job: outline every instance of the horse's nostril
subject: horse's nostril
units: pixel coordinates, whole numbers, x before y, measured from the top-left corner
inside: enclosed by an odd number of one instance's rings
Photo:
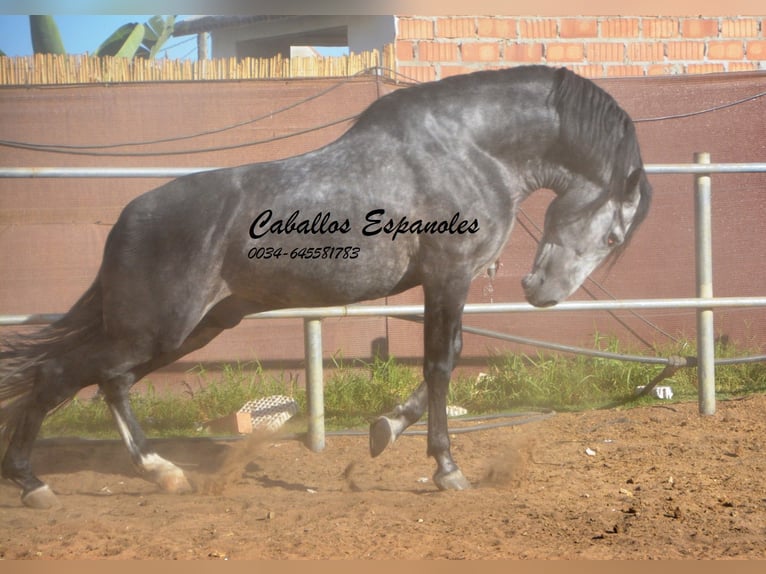
[[[530,273],[522,278],[521,283],[524,290],[528,290],[536,288],[540,286],[543,282],[539,275],[534,273]]]

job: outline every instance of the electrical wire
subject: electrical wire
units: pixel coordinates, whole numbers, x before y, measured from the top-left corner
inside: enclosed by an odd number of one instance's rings
[[[50,153],[98,157],[152,157],[209,153],[237,149],[270,143],[322,130],[336,125],[355,120],[359,116],[353,115],[305,129],[260,140],[205,148],[176,150],[170,151],[134,152],[89,151],[74,149],[60,149],[56,147],[46,147],[18,142],[12,142],[0,140],[0,146]]]
[[[641,123],[682,119],[695,116],[718,111],[732,107],[766,96],[766,91],[758,93],[732,102],[731,102],[692,112],[683,113],[663,116],[644,118],[634,119],[632,123]]]
[[[122,142],[113,144],[87,145],[59,144],[37,144],[29,142],[0,140],[0,145],[24,149],[39,151],[64,153],[69,150],[77,151],[82,150],[101,150],[125,147],[143,146],[170,143],[218,134],[266,120],[320,98],[346,84],[349,80],[344,80],[303,99],[253,118],[218,128],[201,131],[190,134],[169,137],[151,140]],[[335,123],[341,123],[349,118],[345,118]],[[257,142],[249,145],[256,145],[261,142]]]
[[[221,133],[263,121],[319,98],[351,82],[353,78],[368,75],[380,76],[384,72],[403,79],[409,84],[416,84],[421,82],[396,71],[382,66],[376,66],[364,70],[308,97],[260,116],[218,128],[182,135],[151,140],[122,142],[113,144],[85,145],[35,143],[22,141],[0,140],[0,146],[33,151],[102,157],[147,157],[215,152],[254,146],[309,133],[348,121],[354,121],[359,115],[351,116],[312,128],[268,139],[201,149],[181,150],[169,152],[141,152],[100,153],[96,151],[88,152],[84,150],[104,150],[125,147],[143,146],[177,142]],[[704,109],[680,114],[635,119],[633,123],[639,123],[680,119],[717,111],[743,104],[766,95],[765,91],[741,99]]]

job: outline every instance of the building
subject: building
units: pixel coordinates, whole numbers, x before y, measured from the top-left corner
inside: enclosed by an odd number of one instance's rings
[[[538,63],[568,67],[587,77],[673,75],[761,70],[766,68],[766,18],[722,16],[704,17],[605,16],[571,17],[479,16],[289,16],[201,17],[177,23],[175,36],[208,33],[212,39],[212,57],[289,57],[291,46],[324,46],[347,47],[352,53],[379,48],[387,44],[395,44],[396,68],[400,74],[419,81],[431,80],[480,69]]]

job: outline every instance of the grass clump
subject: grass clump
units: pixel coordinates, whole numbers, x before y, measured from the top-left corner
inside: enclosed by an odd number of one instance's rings
[[[454,376],[447,403],[464,407],[473,415],[532,408],[553,408],[559,412],[655,402],[650,396],[635,402],[635,386],[649,384],[663,366],[581,356],[504,354],[492,357],[483,376]],[[298,402],[300,412],[288,425],[299,432],[305,430],[306,394],[295,378],[269,375],[257,364],[226,365],[222,371],[208,372],[201,368],[195,369],[197,384],[195,388],[188,384],[184,393],[159,393],[151,385],[131,394],[131,403],[139,421],[149,436],[191,436],[205,434],[204,423],[237,411],[247,401],[272,395],[287,395]],[[326,379],[324,392],[325,422],[328,429],[363,428],[375,417],[390,410],[405,399],[421,382],[421,368],[397,363],[394,359],[346,362],[335,357]],[[76,399],[47,419],[43,427],[43,436],[70,435],[104,438],[117,436],[111,415],[103,400]],[[766,392],[766,362],[722,366],[716,367],[716,395],[722,399],[749,393]],[[673,386],[674,401],[697,400],[696,368],[683,368],[659,384]],[[716,358],[741,357],[756,354],[720,342],[716,349]],[[685,342],[669,350],[654,350],[656,356],[695,355],[695,345]],[[626,353],[615,340],[596,339],[596,347],[615,353]]]
[[[297,387],[296,381],[267,375],[258,363],[225,365],[220,373],[212,374],[200,366],[189,373],[197,379],[196,389],[186,381],[184,393],[158,392],[150,382],[141,390],[130,393],[130,402],[137,419],[148,436],[155,437],[190,436],[206,434],[205,423],[239,410],[247,401],[276,394],[288,395],[295,399],[301,410],[305,410],[305,393]],[[92,399],[75,399],[48,417],[43,426],[41,436],[58,436],[73,435],[100,438],[118,438],[112,417],[105,402],[98,395]]]
[[[325,421],[329,428],[348,428],[369,424],[370,419],[389,411],[408,396],[421,382],[420,370],[397,363],[391,358],[385,360],[377,358],[369,363],[357,361],[350,365],[346,364],[341,360],[333,360],[336,367],[326,382],[324,394]]]

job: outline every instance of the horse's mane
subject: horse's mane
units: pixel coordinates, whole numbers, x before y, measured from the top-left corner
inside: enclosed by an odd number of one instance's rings
[[[585,79],[562,67],[554,73],[554,85],[549,103],[557,110],[560,124],[560,139],[555,151],[558,160],[597,182],[606,177],[607,191],[600,201],[611,199],[624,200],[626,177],[635,170],[640,170],[639,178],[640,202],[624,243],[613,253],[617,258],[627,245],[631,237],[647,214],[651,196],[651,188],[644,172],[634,125],[630,117],[609,94],[592,82]]]
[[[634,136],[634,132],[631,119],[612,97],[592,82],[584,79],[565,68],[557,69],[554,75],[554,85],[549,102],[556,109],[560,123],[560,141],[557,147],[557,159],[597,181],[606,165],[612,165],[616,171],[624,168],[623,175],[630,168],[622,163],[634,161],[633,155],[638,149],[621,149],[621,153],[617,153],[623,138]]]

